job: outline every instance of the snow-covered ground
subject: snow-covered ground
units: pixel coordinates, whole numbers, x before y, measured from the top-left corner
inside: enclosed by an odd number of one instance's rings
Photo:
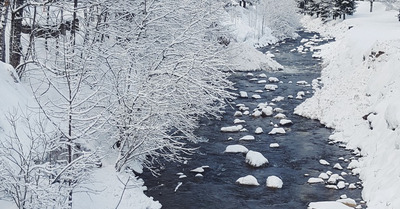
[[[295,113],[311,118],[318,119],[327,126],[336,129],[330,140],[346,142],[348,147],[354,149],[360,148],[362,157],[357,164],[357,168],[353,169],[353,173],[359,173],[364,186],[362,194],[369,208],[390,209],[400,208],[400,90],[400,61],[399,57],[400,51],[400,23],[397,18],[398,10],[386,11],[386,6],[375,1],[373,13],[369,13],[369,1],[358,3],[356,14],[343,21],[333,21],[323,24],[319,20],[308,17],[303,17],[303,24],[307,29],[319,32],[323,35],[335,37],[337,41],[322,46],[320,54],[324,60],[323,66],[321,88],[317,88],[314,96],[296,108]]]

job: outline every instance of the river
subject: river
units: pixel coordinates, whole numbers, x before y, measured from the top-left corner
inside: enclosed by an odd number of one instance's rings
[[[284,66],[284,70],[278,72],[256,71],[252,77],[242,71],[230,76],[238,91],[246,91],[250,98],[256,90],[263,90],[260,99],[244,98],[239,98],[231,102],[233,108],[227,107],[226,112],[221,120],[212,120],[202,119],[200,128],[195,132],[206,140],[193,146],[200,147],[186,164],[165,163],[164,169],[160,170],[160,176],[155,177],[146,171],[139,177],[143,178],[148,189],[146,194],[161,202],[164,208],[253,208],[279,209],[286,208],[306,208],[309,202],[333,200],[337,200],[344,194],[358,202],[361,201],[361,184],[357,184],[358,189],[326,189],[324,183],[314,184],[306,183],[310,177],[317,177],[322,172],[331,171],[338,174],[342,172],[351,173],[346,168],[349,163],[338,159],[342,156],[346,161],[357,157],[349,151],[342,148],[337,144],[328,144],[328,138],[332,131],[326,128],[317,121],[304,118],[293,114],[293,109],[305,99],[313,95],[311,85],[296,85],[296,81],[305,81],[310,84],[320,76],[321,66],[321,60],[312,58],[312,52],[306,51],[300,53],[292,49],[305,44],[304,39],[311,39],[318,34],[299,31],[300,37],[295,40],[288,40],[275,46],[271,46],[259,49],[264,52],[270,51],[275,55],[275,59]],[[278,96],[284,97],[284,101],[274,102],[276,106],[284,110],[283,114],[292,121],[293,125],[285,127],[287,133],[280,135],[271,135],[267,134],[273,127],[270,122],[276,124],[280,121],[271,117],[261,117],[255,118],[250,116],[234,117],[234,113],[238,109],[235,104],[243,104],[250,108],[250,113],[260,103],[270,101]],[[266,167],[254,168],[245,163],[245,154],[224,153],[225,148],[232,144],[241,144],[252,150],[262,153],[270,161]],[[235,117],[247,121],[243,125],[249,132],[225,133],[220,132],[221,127],[231,126]],[[265,83],[257,83],[264,78],[258,76],[263,73],[270,77],[276,77],[281,81],[275,91],[268,91],[264,89]],[[250,174],[257,178],[261,186],[246,186],[235,184],[236,179]],[[265,186],[266,178],[272,175],[280,177],[283,181],[283,187],[279,189],[272,189]],[[202,175],[204,177],[197,177],[190,170],[202,166],[209,166]],[[358,176],[348,175],[343,177],[349,183],[359,182]],[[256,139],[252,141],[238,141],[244,135],[253,135]],[[261,127],[265,133],[258,135],[254,134],[255,127]],[[294,99],[299,91],[306,93],[303,99]],[[344,169],[339,171],[331,166],[336,163],[340,163]],[[330,162],[330,167],[319,163],[320,158]],[[280,148],[269,148],[270,143],[278,143]],[[185,173],[186,178],[178,178],[178,172]],[[287,95],[293,95],[293,99],[289,99]],[[180,181],[181,186],[175,190]],[[315,44],[325,43],[325,40]],[[230,136],[234,140],[227,140]]]

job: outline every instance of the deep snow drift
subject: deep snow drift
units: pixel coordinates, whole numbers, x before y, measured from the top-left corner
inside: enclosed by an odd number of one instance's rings
[[[400,208],[400,140],[400,71],[398,67],[400,63],[400,23],[397,19],[397,11],[385,11],[385,6],[375,1],[373,13],[369,13],[369,1],[366,2],[358,2],[357,13],[353,16],[349,16],[347,20],[322,24],[320,20],[304,17],[303,24],[310,30],[319,32],[323,35],[335,37],[336,41],[321,47],[320,55],[324,60],[324,68],[322,72],[320,87],[316,87],[315,95],[296,108],[295,113],[311,118],[318,119],[327,126],[336,129],[330,140],[346,142],[349,149],[361,150],[362,158],[357,162],[352,162],[353,173],[359,173],[364,187],[362,194],[369,208]]]

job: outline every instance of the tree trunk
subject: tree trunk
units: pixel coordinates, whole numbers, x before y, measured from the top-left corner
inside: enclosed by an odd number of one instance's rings
[[[374,11],[373,10],[373,4],[374,0],[370,0],[370,12]]]
[[[0,0],[0,4],[5,6],[3,7],[2,5],[0,13],[1,24],[0,45],[0,50],[1,56],[0,58],[2,62],[7,62],[6,59],[6,51],[7,53],[6,44],[6,33],[7,21],[9,9],[9,5],[6,5],[6,3],[4,0]],[[7,4],[9,4],[8,2]]]
[[[19,70],[16,68],[19,66],[22,54],[21,38],[22,28],[23,9],[22,8],[12,12],[11,17],[11,26],[10,47],[10,63],[16,70],[18,74]],[[13,8],[16,9],[22,6],[24,2],[24,0],[15,0]]]

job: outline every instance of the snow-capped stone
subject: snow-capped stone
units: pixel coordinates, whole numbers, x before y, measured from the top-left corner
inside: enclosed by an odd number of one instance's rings
[[[288,99],[293,99],[295,97],[292,95],[288,95],[288,97],[287,95]]]
[[[280,121],[280,125],[284,126],[287,125],[292,125],[293,123],[291,120],[287,119],[281,119]]]
[[[258,93],[263,93],[263,90],[256,90],[253,92]]]
[[[320,183],[324,183],[324,180],[320,178],[318,178],[312,177],[308,179],[307,183],[311,184]]]
[[[283,129],[285,128],[273,128],[268,134],[272,135],[277,134],[284,134],[287,132]]]
[[[234,140],[233,139],[233,137],[228,137],[228,141]]]
[[[297,93],[296,99],[302,99],[303,97],[304,95],[305,97],[305,92],[303,91],[301,91]]]
[[[334,172],[330,171],[325,172],[330,176],[333,174],[333,173]]]
[[[252,115],[254,117],[260,117],[262,114],[262,112],[257,110],[253,112]]]
[[[349,207],[342,203],[334,201],[323,201],[321,202],[312,202],[309,204],[307,209],[351,209],[353,208]]]
[[[265,84],[265,89],[269,91],[274,91],[279,87],[277,85],[273,84],[267,84],[266,86]]]
[[[236,144],[234,145],[228,145],[225,150],[224,152],[227,153],[247,153],[249,150],[244,146],[242,145]]]
[[[244,106],[240,106],[239,109],[241,111],[247,111],[250,109],[248,107]]]
[[[325,185],[325,188],[332,189],[338,190],[337,189],[339,188],[335,185]]]
[[[332,167],[339,170],[342,170],[343,169],[341,165],[338,163],[337,163]]]
[[[179,179],[186,178],[188,176],[184,175],[181,175],[180,174]]]
[[[236,180],[236,183],[243,185],[258,186],[259,184],[257,180],[254,176],[250,175],[248,175],[244,177],[240,177],[240,178]]]
[[[255,134],[259,134],[263,133],[263,129],[261,127],[257,127],[255,131]]]
[[[357,189],[356,185],[354,183],[350,183],[352,184],[349,184],[348,188],[351,189]]]
[[[264,73],[260,74],[259,73],[258,77],[263,78],[267,78],[267,75]]]
[[[328,180],[329,179],[329,175],[326,173],[321,173],[318,177],[324,180]]]
[[[268,81],[272,83],[279,82],[279,79],[275,77],[269,77],[268,80],[270,80]]]
[[[307,81],[301,80],[302,81],[297,81],[296,84],[299,85],[306,85],[309,83]]]
[[[274,107],[274,112],[276,112],[281,113],[285,111],[281,108],[277,108],[279,107],[275,108]]]
[[[194,176],[196,177],[203,177],[203,175],[199,173]]]
[[[247,122],[244,120],[238,119],[234,119],[234,124],[245,123]]]
[[[255,137],[251,135],[247,135],[242,137],[238,140],[248,141],[253,140],[255,140]]]
[[[263,116],[272,116],[273,114],[273,108],[270,106],[266,106],[268,107],[262,108],[262,112],[261,110]]]
[[[276,128],[280,127],[276,124],[272,125]]]
[[[342,199],[346,199],[348,197],[346,196],[348,195],[344,194],[339,197]]]
[[[351,161],[347,167],[347,169],[351,170],[359,167],[359,163],[360,165],[359,161],[355,160],[351,160]]]
[[[278,119],[282,119],[286,118],[286,114],[285,116],[283,113],[279,113],[275,115],[274,118]]]
[[[337,185],[338,189],[344,189],[346,186],[344,181],[339,181]]]
[[[270,188],[282,188],[283,184],[283,182],[279,177],[275,176],[269,176],[266,181],[266,186]]]
[[[251,150],[247,152],[246,157],[246,158],[245,162],[254,167],[260,167],[268,163],[267,157],[266,159],[261,153],[255,151],[251,151]]]
[[[204,172],[204,168],[203,167],[200,167],[190,170],[192,172],[199,173],[203,173]]]
[[[221,128],[221,132],[238,132],[244,127],[241,125],[237,125],[235,126],[223,127]]]
[[[244,98],[248,98],[248,96],[247,92],[243,91],[241,91],[239,92],[240,96],[240,97]]]
[[[277,97],[271,100],[273,102],[279,102],[284,100],[284,97],[280,96]]]
[[[267,83],[267,80],[258,80],[257,83],[259,84],[263,84]]]
[[[251,77],[255,75],[252,73],[247,73],[246,77],[247,76]]]
[[[257,94],[253,94],[252,97],[254,99],[260,99],[261,97],[261,96]]]
[[[340,172],[342,173],[339,175],[344,176],[349,175],[345,172]]]
[[[357,205],[356,201],[350,198],[346,198],[344,199],[340,199],[336,201],[344,204],[350,207],[354,207],[353,208],[357,206]]]
[[[239,131],[242,132],[246,132],[249,131],[245,128],[243,128]]]
[[[243,112],[243,115],[249,115],[251,113],[247,110]]]
[[[185,174],[181,172],[175,174],[179,176],[183,175]]]
[[[330,164],[330,163],[323,159],[320,159],[319,162],[320,164],[329,166]]]
[[[259,79],[257,78],[253,78],[249,79],[249,81],[257,81]]]
[[[268,146],[271,148],[277,148],[281,146],[277,143],[272,143]]]
[[[338,180],[343,179],[337,174],[332,174],[329,178],[327,182],[327,183],[332,184],[336,184]]]
[[[240,111],[237,111],[234,113],[234,117],[240,117],[244,114]]]

